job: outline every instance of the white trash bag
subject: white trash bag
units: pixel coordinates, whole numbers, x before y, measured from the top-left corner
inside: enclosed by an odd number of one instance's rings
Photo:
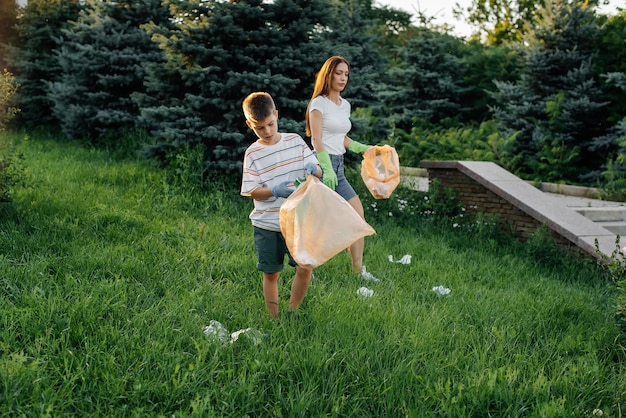
[[[326,186],[316,176],[308,176],[307,180],[298,187],[282,204],[280,210],[280,227],[290,253],[299,266],[316,267],[324,263],[362,237],[375,234],[375,230],[366,222],[360,216],[349,203],[337,193]]]

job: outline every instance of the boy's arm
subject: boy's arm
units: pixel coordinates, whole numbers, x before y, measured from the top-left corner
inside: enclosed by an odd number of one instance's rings
[[[254,200],[266,200],[272,197],[273,197],[272,191],[270,187],[261,186],[263,187],[258,187],[251,192],[250,195]]]
[[[292,194],[295,189],[293,181],[288,180],[274,186],[271,188],[265,186],[259,187],[253,190],[250,194],[251,197],[256,200],[266,200],[272,197],[281,198],[287,198]]]

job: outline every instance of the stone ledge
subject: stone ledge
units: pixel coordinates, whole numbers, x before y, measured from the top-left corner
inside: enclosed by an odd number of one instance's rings
[[[529,222],[522,222],[514,212],[515,208],[533,219],[537,225],[544,225],[555,234],[565,240],[564,244],[571,243],[588,255],[597,258],[601,257],[596,253],[595,242],[597,238],[599,250],[605,255],[610,256],[615,249],[616,235],[576,212],[565,208],[559,201],[492,162],[454,161],[422,161],[420,165],[427,170],[430,178],[438,178],[442,187],[454,189],[462,203],[474,205],[475,212],[492,213],[509,219],[503,219],[508,228],[515,228],[514,234],[522,239],[535,231],[537,227],[529,226]],[[454,172],[462,175],[475,186],[464,188],[462,179],[454,178]],[[494,194],[505,203],[497,202],[487,203],[490,194]],[[506,205],[514,209],[507,209]]]
[[[533,182],[529,182],[540,190],[544,192],[560,194],[571,196],[582,197],[596,199],[600,199],[604,194],[601,189],[587,187],[562,184],[540,182],[536,184]]]
[[[605,194],[601,189],[588,187],[546,182],[536,182],[527,180],[526,182],[544,192],[570,196],[597,199],[601,199]],[[428,170],[425,168],[421,168],[401,166],[400,169],[401,176],[408,178],[414,177],[427,178],[428,176]]]

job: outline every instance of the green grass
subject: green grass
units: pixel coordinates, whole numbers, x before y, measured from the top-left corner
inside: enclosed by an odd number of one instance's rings
[[[314,278],[299,315],[270,322],[264,306],[248,217],[252,202],[238,195],[238,178],[217,182],[211,190],[194,196],[171,187],[166,173],[142,161],[116,158],[105,152],[50,138],[37,137],[17,144],[26,161],[26,184],[12,190],[13,203],[0,206],[0,416],[12,416],[472,416],[585,417],[600,408],[606,416],[620,417],[625,406],[626,376],[623,340],[615,321],[615,286],[594,262],[562,255],[540,238],[523,245],[479,222],[426,214],[416,209],[429,196],[400,189],[390,201],[373,201],[359,185],[369,221],[378,233],[366,239],[366,267],[380,282],[365,282],[350,272],[349,255],[342,253],[314,271]],[[250,327],[269,335],[257,346],[245,338],[224,344],[206,337],[202,330],[212,319],[221,322],[230,332]],[[280,285],[281,309],[286,308],[293,269],[287,267]],[[411,254],[411,265],[389,263],[388,255],[397,258]],[[448,297],[439,297],[431,289],[440,284],[452,289]],[[374,297],[364,299],[356,293],[361,285],[373,289]],[[398,209],[399,198],[409,200],[408,208]]]

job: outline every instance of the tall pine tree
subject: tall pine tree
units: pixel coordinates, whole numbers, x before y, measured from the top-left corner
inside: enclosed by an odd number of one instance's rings
[[[606,159],[606,155],[596,151],[593,146],[594,138],[604,135],[608,129],[601,90],[594,70],[595,48],[599,33],[594,14],[582,3],[557,0],[546,0],[546,5],[536,26],[529,30],[524,38],[525,46],[522,50],[523,67],[520,80],[516,82],[496,82],[497,90],[494,94],[497,104],[494,108],[494,115],[507,135],[518,131],[513,151],[520,157],[519,173],[523,175],[532,175],[542,181],[568,180],[574,182],[590,181],[590,176],[598,176],[597,170]]]
[[[8,45],[14,43],[16,36],[17,10],[17,4],[15,0],[4,0],[0,2],[0,71],[7,67],[8,63],[6,50]]]
[[[413,28],[402,35],[402,43],[397,47],[392,65],[388,72],[390,82],[381,85],[379,94],[393,120],[396,127],[407,132],[416,126],[450,125],[462,120],[464,113],[468,111],[462,99],[470,89],[464,82],[466,67],[462,58],[464,47],[462,40],[450,35],[425,28]]]
[[[17,25],[17,33],[14,45],[10,48],[8,57],[10,67],[14,69],[16,79],[20,87],[14,99],[15,105],[21,109],[20,113],[15,117],[15,123],[19,126],[29,127],[42,126],[56,126],[57,122],[52,112],[52,104],[49,97],[48,82],[53,82],[60,79],[62,71],[57,59],[55,52],[59,45],[62,30],[69,26],[69,21],[76,19],[81,7],[78,1],[60,0],[30,0],[25,8],[21,9]]]
[[[138,0],[112,1],[88,0],[78,19],[63,31],[57,56],[63,75],[58,81],[50,83],[50,97],[54,104],[54,112],[64,133],[71,138],[85,138],[90,140],[119,139],[124,132],[138,127],[140,111],[130,97],[134,94],[144,90],[144,62],[159,61],[162,53],[140,26],[146,22],[166,20],[169,16],[159,0]]]
[[[260,0],[242,0],[227,2],[211,0],[169,0],[169,4],[175,28],[154,24],[146,25],[146,29],[165,54],[165,61],[163,65],[151,64],[147,66],[147,94],[134,96],[141,109],[145,124],[157,142],[148,150],[151,155],[166,161],[183,149],[198,149],[204,152],[205,170],[239,171],[244,149],[254,139],[243,119],[241,104],[246,95],[254,91],[267,91],[273,96],[279,110],[281,131],[303,132],[304,111],[316,67],[325,59],[316,38],[317,29],[325,24],[327,9],[325,0],[278,0],[271,3]]]

